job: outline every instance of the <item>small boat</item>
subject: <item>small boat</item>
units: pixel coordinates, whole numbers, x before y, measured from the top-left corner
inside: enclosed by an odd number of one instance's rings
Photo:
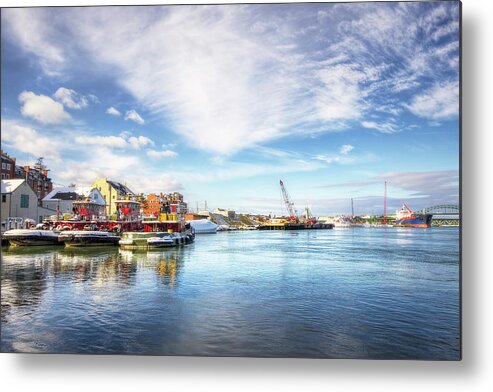
[[[192,220],[187,222],[194,228],[195,232],[195,234],[214,234],[216,233],[218,229],[218,225],[207,219],[202,219],[198,220]]]
[[[432,214],[420,214],[415,213],[404,203],[401,209],[396,212],[396,217],[395,226],[402,227],[427,228],[431,227],[432,218]]]
[[[161,237],[155,236],[147,239],[147,244],[148,248],[154,248],[171,247],[175,246],[175,242],[173,238],[170,237],[172,236],[163,236]]]
[[[185,243],[184,238],[186,236],[179,233],[155,232],[124,232],[119,242],[120,247],[123,249],[147,249],[167,247],[177,246],[181,243]]]
[[[11,246],[28,246],[59,245],[58,239],[59,235],[51,230],[29,229],[12,229],[4,232],[2,236],[4,240],[7,240]]]
[[[96,231],[74,230],[72,231],[65,231],[61,232],[58,238],[58,242],[65,244],[66,247],[85,246],[93,246],[114,245],[118,245],[120,237],[114,234],[103,231]]]

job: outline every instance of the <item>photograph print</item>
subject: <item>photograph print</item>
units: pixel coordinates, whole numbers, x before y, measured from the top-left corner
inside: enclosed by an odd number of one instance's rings
[[[1,8],[1,352],[173,356],[439,360],[461,360],[461,266],[460,123],[461,3],[457,1],[347,2],[262,4],[15,7]]]

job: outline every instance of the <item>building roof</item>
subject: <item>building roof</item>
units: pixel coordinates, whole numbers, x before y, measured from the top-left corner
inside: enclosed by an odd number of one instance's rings
[[[60,187],[54,189],[48,194],[44,197],[42,201],[59,200],[76,200],[84,198],[89,196],[93,188],[87,187]]]
[[[1,180],[1,193],[4,194],[11,193],[15,191],[25,180],[23,179],[4,179],[6,180]]]
[[[115,181],[113,181],[107,180],[107,183],[116,190],[119,195],[130,195],[135,196],[135,193],[128,188],[127,186]]]

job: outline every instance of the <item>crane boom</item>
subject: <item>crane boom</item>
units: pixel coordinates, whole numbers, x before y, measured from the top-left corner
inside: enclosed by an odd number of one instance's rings
[[[281,188],[284,201],[285,204],[288,212],[292,218],[296,218],[294,204],[291,200],[285,188],[282,180],[280,180],[280,186]]]

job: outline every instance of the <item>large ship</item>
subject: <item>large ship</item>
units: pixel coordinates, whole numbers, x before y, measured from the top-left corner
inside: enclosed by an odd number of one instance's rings
[[[432,218],[432,214],[425,214],[415,213],[408,207],[406,203],[403,203],[402,209],[396,212],[396,219],[395,226],[405,227],[428,228],[431,226]]]

